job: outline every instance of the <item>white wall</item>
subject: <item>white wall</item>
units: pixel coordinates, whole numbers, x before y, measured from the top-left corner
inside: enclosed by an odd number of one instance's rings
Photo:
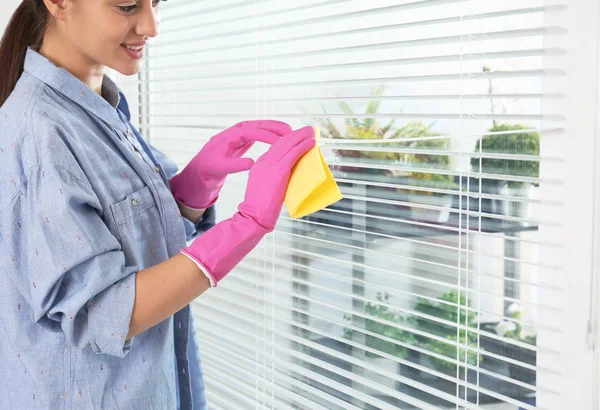
[[[10,17],[21,2],[20,0],[2,0],[0,3],[0,31],[3,33]]]

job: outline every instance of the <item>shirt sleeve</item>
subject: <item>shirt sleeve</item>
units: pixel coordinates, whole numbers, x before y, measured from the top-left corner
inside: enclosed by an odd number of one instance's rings
[[[133,339],[126,341],[135,298],[135,281],[137,266],[125,266],[125,257],[117,240],[101,217],[101,206],[92,188],[62,167],[52,164],[45,164],[30,169],[20,191],[4,210],[0,211],[0,230],[4,236],[0,237],[0,247],[8,252],[8,260],[0,262],[0,271],[9,276],[31,308],[34,321],[48,331],[63,332],[71,344],[82,349],[91,347],[95,353],[124,357],[131,348]]]
[[[200,234],[212,228],[216,223],[216,214],[215,207],[214,205],[206,210],[202,218],[195,224],[188,220],[186,217],[182,217],[186,233],[186,239],[190,241],[196,238]],[[162,152],[150,144],[148,143],[152,153],[163,168],[168,180],[177,174],[178,166]]]

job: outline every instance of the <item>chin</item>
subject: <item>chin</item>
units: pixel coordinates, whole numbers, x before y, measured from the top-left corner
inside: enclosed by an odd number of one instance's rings
[[[128,76],[137,75],[140,71],[140,65],[138,64],[131,65],[121,65],[113,67],[116,71],[123,75]]]

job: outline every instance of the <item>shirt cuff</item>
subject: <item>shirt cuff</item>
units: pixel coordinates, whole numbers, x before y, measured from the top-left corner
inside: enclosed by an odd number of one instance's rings
[[[203,215],[200,219],[194,226],[196,232],[201,233],[206,231],[214,226],[216,222],[216,215],[215,206],[213,205],[206,209]]]
[[[207,208],[203,216],[199,221],[194,224],[182,215],[182,219],[184,226],[186,235],[186,239],[188,242],[193,240],[203,233],[207,231],[215,225],[216,221],[216,213],[213,205],[212,207]]]
[[[88,327],[95,330],[90,335],[90,343],[94,352],[98,354],[105,354],[123,358],[131,349],[134,338],[126,340],[128,334],[135,301],[136,283],[136,272],[117,282],[99,294],[88,303]]]

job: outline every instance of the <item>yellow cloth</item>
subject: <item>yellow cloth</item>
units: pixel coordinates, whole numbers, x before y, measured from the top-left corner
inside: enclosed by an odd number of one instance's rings
[[[294,218],[300,218],[322,209],[342,199],[342,195],[335,181],[323,156],[318,143],[320,136],[319,128],[315,126],[315,138],[318,144],[300,159],[292,171],[285,198],[285,204],[291,217]]]

